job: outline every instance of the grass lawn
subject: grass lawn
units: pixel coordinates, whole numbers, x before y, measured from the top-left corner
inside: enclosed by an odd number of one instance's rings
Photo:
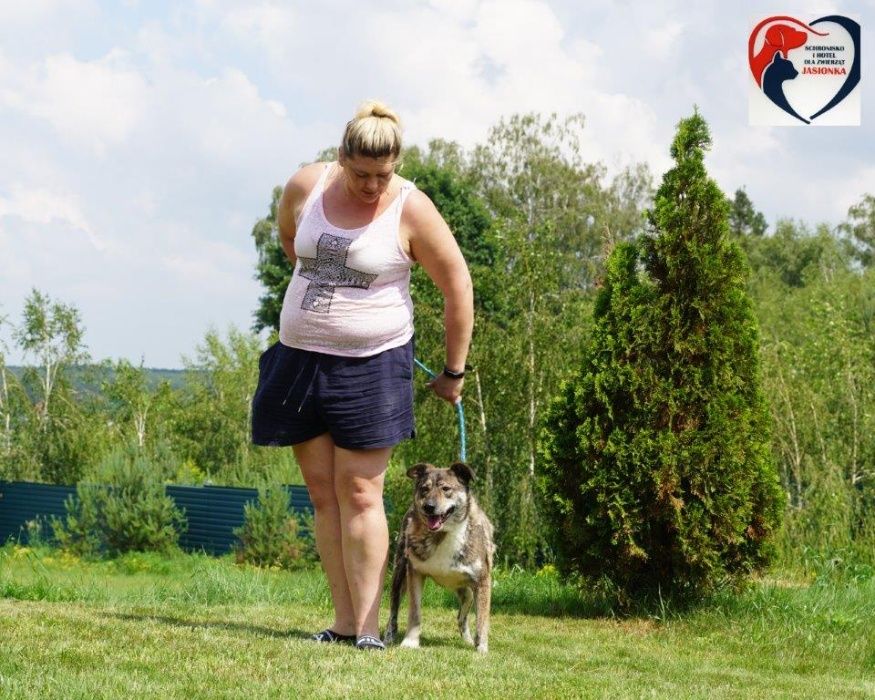
[[[451,598],[432,584],[427,585],[421,650],[393,648],[382,654],[308,642],[307,635],[325,626],[331,609],[320,573],[259,570],[204,556],[131,554],[113,561],[87,563],[54,550],[0,547],[0,698],[338,698],[709,698],[875,698],[875,580],[806,584],[764,578],[742,594],[722,594],[694,611],[621,619],[597,614],[595,605],[561,584],[554,574],[497,573],[489,655],[479,656],[456,636]]]

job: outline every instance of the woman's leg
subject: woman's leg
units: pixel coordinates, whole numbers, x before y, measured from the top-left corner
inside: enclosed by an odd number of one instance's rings
[[[296,459],[299,464],[314,507],[315,540],[322,566],[327,578],[335,611],[335,619],[330,629],[339,634],[351,635],[356,633],[355,615],[344,566],[340,511],[335,491],[335,468],[334,461],[335,445],[330,435],[326,433],[307,441],[293,446]]]
[[[370,634],[379,638],[379,609],[388,555],[389,536],[383,503],[383,486],[385,473],[392,448],[353,450],[334,447],[334,486],[340,513],[343,559],[351,602],[354,613],[356,635]]]

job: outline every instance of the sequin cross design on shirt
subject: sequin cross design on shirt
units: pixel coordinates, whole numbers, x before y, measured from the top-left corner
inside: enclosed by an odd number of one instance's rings
[[[301,264],[299,275],[310,281],[301,304],[301,309],[318,313],[329,313],[336,287],[350,287],[367,289],[377,276],[347,267],[346,262],[351,240],[323,232],[318,241],[316,258],[299,257]]]

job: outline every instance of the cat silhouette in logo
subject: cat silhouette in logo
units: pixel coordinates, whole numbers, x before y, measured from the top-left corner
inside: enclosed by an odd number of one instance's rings
[[[763,74],[763,91],[778,107],[806,124],[811,123],[796,112],[789,103],[783,91],[783,81],[794,79],[798,76],[798,72],[791,61],[784,59],[779,51],[774,54],[773,62],[766,68]]]

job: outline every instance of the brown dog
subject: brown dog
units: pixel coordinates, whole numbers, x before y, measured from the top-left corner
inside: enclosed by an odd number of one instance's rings
[[[442,586],[455,592],[459,600],[458,627],[463,640],[474,644],[479,652],[487,652],[494,548],[492,525],[475,500],[468,487],[475,474],[466,464],[459,462],[446,469],[423,463],[415,465],[406,474],[415,481],[413,504],[404,517],[397,542],[394,574],[392,583],[390,616],[384,640],[392,644],[397,632],[397,616],[405,580],[410,598],[407,630],[401,647],[419,647],[421,626],[421,596],[425,578],[429,577]],[[472,641],[468,625],[468,613],[476,602],[476,635]]]

